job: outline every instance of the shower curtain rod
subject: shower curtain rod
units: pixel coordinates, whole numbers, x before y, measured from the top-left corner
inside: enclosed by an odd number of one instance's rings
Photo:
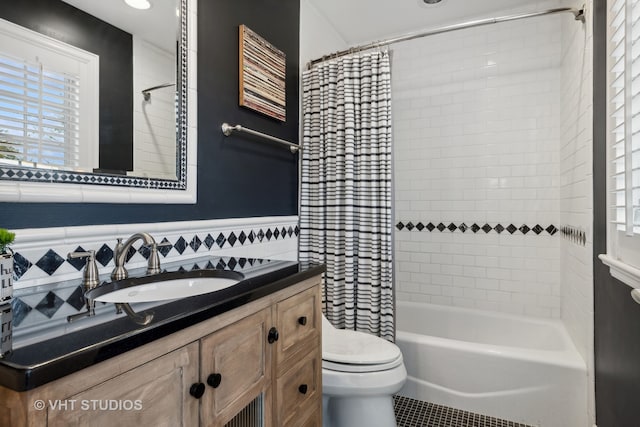
[[[517,20],[551,14],[567,12],[572,13],[577,21],[585,22],[585,9],[583,5],[583,9],[569,8],[570,7],[549,9],[544,11],[482,19],[442,27],[429,30],[422,32],[414,33],[354,47],[333,53],[311,61],[307,65],[307,69],[311,68],[315,65],[322,62],[366,50],[373,49],[404,41],[469,28]]]

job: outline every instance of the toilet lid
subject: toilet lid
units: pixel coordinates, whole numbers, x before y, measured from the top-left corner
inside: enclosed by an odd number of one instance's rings
[[[400,349],[394,344],[381,338],[366,333],[348,330],[332,329],[330,330],[323,329],[322,351],[323,355],[323,360],[342,364],[361,365],[380,365],[395,362],[401,357]]]

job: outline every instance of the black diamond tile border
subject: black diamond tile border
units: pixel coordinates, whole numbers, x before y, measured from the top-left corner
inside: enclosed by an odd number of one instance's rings
[[[394,396],[394,410],[398,427],[511,427],[533,427],[520,423],[506,420],[434,404],[401,396]]]
[[[61,298],[58,297],[55,293],[50,291],[45,296],[34,308],[49,318],[52,318],[56,311],[61,307],[64,302]]]
[[[160,243],[157,252],[165,258],[171,253],[181,255],[190,247],[194,253],[204,253],[214,249],[248,245],[274,240],[279,240],[298,237],[300,232],[299,225],[259,229],[250,229],[219,232],[215,234],[179,236],[174,244],[165,237],[157,236],[156,241]],[[19,280],[31,269],[36,266],[49,276],[53,276],[62,265],[67,263],[80,273],[85,264],[85,259],[67,259],[67,252],[60,252],[53,248],[47,248],[46,253],[38,259],[28,259],[22,254],[17,251],[14,255],[14,280]],[[104,243],[96,251],[96,259],[101,266],[105,267],[113,261],[115,241]],[[149,248],[140,245],[137,250],[132,246],[126,256],[127,261],[137,253],[148,259],[150,252]],[[94,248],[78,246],[75,251],[85,251]]]
[[[14,275],[15,281],[19,279],[31,268],[33,264],[27,259],[19,253],[16,252],[14,255]]]
[[[189,244],[189,245],[194,252],[197,252],[202,243],[198,236],[194,236]]]
[[[25,303],[19,298],[15,298],[11,301],[11,305],[13,314],[13,326],[15,327],[19,326],[22,322],[33,309],[34,308]]]
[[[180,237],[173,246],[178,252],[181,256],[182,255],[188,245],[186,241],[183,237]]]
[[[86,259],[84,258],[67,258],[67,262],[70,264],[78,271],[82,270],[86,263]],[[72,252],[85,252],[85,250],[80,246],[79,246]]]
[[[544,227],[539,224],[532,225],[522,224],[519,226],[512,224],[505,225],[499,224],[492,226],[486,222],[482,226],[474,223],[470,226],[464,223],[456,224],[452,222],[447,225],[441,221],[436,225],[429,221],[426,225],[419,221],[415,226],[413,221],[405,222],[400,221],[395,225],[398,231],[408,230],[407,231],[421,232],[425,231],[432,232],[436,230],[443,232],[447,230],[451,232],[459,231],[465,233],[469,230],[475,234],[481,231],[487,234],[493,232],[500,234],[506,230],[510,234],[518,233],[526,236],[531,230],[537,235],[543,235],[545,231],[549,235],[553,236],[559,231],[564,235],[562,228],[560,230],[553,225]],[[581,240],[586,242],[586,232],[581,235],[575,231],[570,231],[568,228],[565,234],[578,236],[575,240]]]
[[[70,296],[65,301],[78,311],[80,311],[84,308],[85,304],[84,291],[82,287],[78,286]]]
[[[207,248],[207,249],[211,249],[215,242],[215,239],[210,235],[212,234],[208,234],[204,240],[204,243]]]
[[[587,242],[587,233],[579,227],[575,226],[567,225],[562,225],[559,230],[556,229],[552,230],[554,234],[559,231],[562,238],[580,246],[585,246]],[[546,230],[551,233],[548,229]]]
[[[96,260],[103,266],[107,266],[109,263],[113,258],[113,251],[107,244],[103,244],[100,249],[96,252]]]
[[[58,268],[65,262],[65,259],[63,258],[50,248],[36,263],[38,267],[49,275],[53,275]]]

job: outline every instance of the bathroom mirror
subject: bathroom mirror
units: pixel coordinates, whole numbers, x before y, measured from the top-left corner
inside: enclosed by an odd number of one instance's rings
[[[196,133],[196,114],[189,114],[188,106],[196,106],[196,0],[148,0],[149,10],[133,10],[122,0],[111,2],[96,2],[92,0],[64,0],[64,7],[76,7],[101,23],[130,34],[129,51],[117,54],[126,59],[129,54],[132,73],[109,72],[115,62],[111,54],[93,55],[109,67],[100,67],[100,78],[112,78],[108,86],[101,79],[97,96],[101,100],[99,111],[87,114],[93,104],[87,103],[79,111],[84,114],[60,119],[62,110],[73,110],[78,91],[69,75],[54,76],[42,65],[30,66],[24,58],[19,58],[21,79],[28,74],[24,70],[40,72],[45,89],[35,104],[30,89],[19,88],[24,107],[24,132],[17,124],[20,120],[2,120],[3,104],[0,96],[0,195],[3,201],[38,202],[175,203],[195,203]],[[31,22],[29,32],[44,34],[43,40],[56,39],[55,14],[40,10],[38,19],[51,20],[42,24]],[[102,101],[118,90],[127,92],[126,96],[104,107]],[[121,113],[131,117],[124,127],[117,120],[107,121]],[[99,39],[106,38],[104,29],[96,27],[95,36]],[[61,0],[37,3],[41,9]],[[55,103],[58,93],[63,100],[64,109]],[[92,85],[85,83],[81,88],[90,93]],[[6,99],[4,103],[13,107],[19,103]],[[23,147],[14,144],[18,139],[27,141]],[[65,145],[68,139],[75,140],[75,145]],[[18,33],[20,41],[32,42]],[[72,159],[70,163],[58,159],[62,157]],[[130,144],[117,145],[128,138]],[[52,109],[59,115],[51,119]],[[89,23],[89,29],[96,25],[96,21]],[[4,88],[0,77],[0,94]],[[6,32],[0,26],[0,37]],[[81,47],[71,46],[82,52]],[[16,67],[9,60],[9,67]]]

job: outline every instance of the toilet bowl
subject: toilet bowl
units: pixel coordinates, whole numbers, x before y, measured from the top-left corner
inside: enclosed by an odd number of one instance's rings
[[[323,314],[322,337],[323,427],[396,427],[392,396],[400,390],[406,381],[407,374],[400,350],[396,345],[376,336],[355,331],[335,329]]]

